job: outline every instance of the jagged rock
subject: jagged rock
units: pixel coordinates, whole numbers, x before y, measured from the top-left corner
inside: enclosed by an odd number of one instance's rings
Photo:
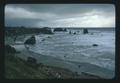
[[[98,44],[94,44],[91,46],[98,46]]]
[[[83,29],[83,34],[87,34],[88,33],[88,29]]]
[[[33,36],[31,37],[24,42],[24,44],[35,44],[36,43],[35,36]]]
[[[54,32],[57,31],[67,31],[67,29],[66,28],[62,29],[64,28],[56,28],[55,27]]]
[[[5,52],[8,53],[16,53],[17,52],[15,48],[9,45],[5,45]]]

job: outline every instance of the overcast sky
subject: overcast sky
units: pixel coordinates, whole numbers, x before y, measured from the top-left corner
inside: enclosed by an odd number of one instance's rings
[[[5,6],[5,26],[18,26],[35,27],[45,27],[43,26],[52,27],[115,27],[115,9],[114,5],[108,4],[9,4]]]

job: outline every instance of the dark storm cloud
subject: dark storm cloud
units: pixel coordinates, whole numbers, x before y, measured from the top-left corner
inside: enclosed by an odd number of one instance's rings
[[[106,26],[115,26],[114,21],[115,16],[115,12],[114,5],[106,4],[27,4],[11,4],[6,6],[6,10],[5,14],[6,18],[5,17],[6,23],[7,25],[12,24],[12,25],[17,24],[23,25],[22,24],[27,26],[28,24],[30,27],[30,24],[32,25],[36,26],[35,25],[39,27],[41,25],[52,26],[56,26],[58,24],[60,26],[75,26],[75,25],[79,26],[81,25],[86,27],[87,26]],[[105,22],[107,23],[101,23],[99,22],[103,20],[107,21]],[[12,20],[18,20],[16,21],[10,22],[10,18]],[[23,22],[25,21],[22,19],[26,19],[27,22]],[[97,23],[98,23],[98,25],[94,25]],[[92,23],[95,22],[96,20],[96,23]],[[27,20],[28,18],[29,20]],[[28,22],[30,21],[30,23]],[[20,23],[17,23],[18,22]],[[71,24],[72,23],[74,24]],[[111,23],[113,24],[110,24]]]
[[[37,20],[39,19],[31,19],[33,20],[29,19],[7,19],[6,21],[5,19],[6,26],[20,26],[33,27],[35,26],[35,23],[39,21],[44,22],[44,20],[39,20],[41,19]]]

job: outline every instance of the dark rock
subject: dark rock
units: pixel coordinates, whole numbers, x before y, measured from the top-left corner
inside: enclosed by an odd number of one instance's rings
[[[69,30],[69,34],[72,34],[71,30],[70,32]]]
[[[83,29],[83,34],[87,34],[88,33],[88,29]]]
[[[36,43],[35,36],[33,36],[31,37],[24,42],[24,44],[35,44]]]
[[[94,44],[91,46],[98,46],[98,44]]]
[[[53,34],[52,30],[48,27],[43,27],[45,28],[41,28],[41,32],[45,34]]]
[[[67,29],[65,28],[56,28],[55,27],[54,32],[57,31],[67,31]]]
[[[17,52],[15,48],[9,45],[5,45],[5,52],[8,53],[16,53]]]
[[[76,32],[72,33],[75,34],[76,34]]]

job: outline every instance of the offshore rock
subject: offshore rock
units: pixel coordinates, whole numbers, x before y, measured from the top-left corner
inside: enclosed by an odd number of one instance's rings
[[[24,42],[24,44],[35,44],[36,42],[35,36],[33,36],[31,37]]]

